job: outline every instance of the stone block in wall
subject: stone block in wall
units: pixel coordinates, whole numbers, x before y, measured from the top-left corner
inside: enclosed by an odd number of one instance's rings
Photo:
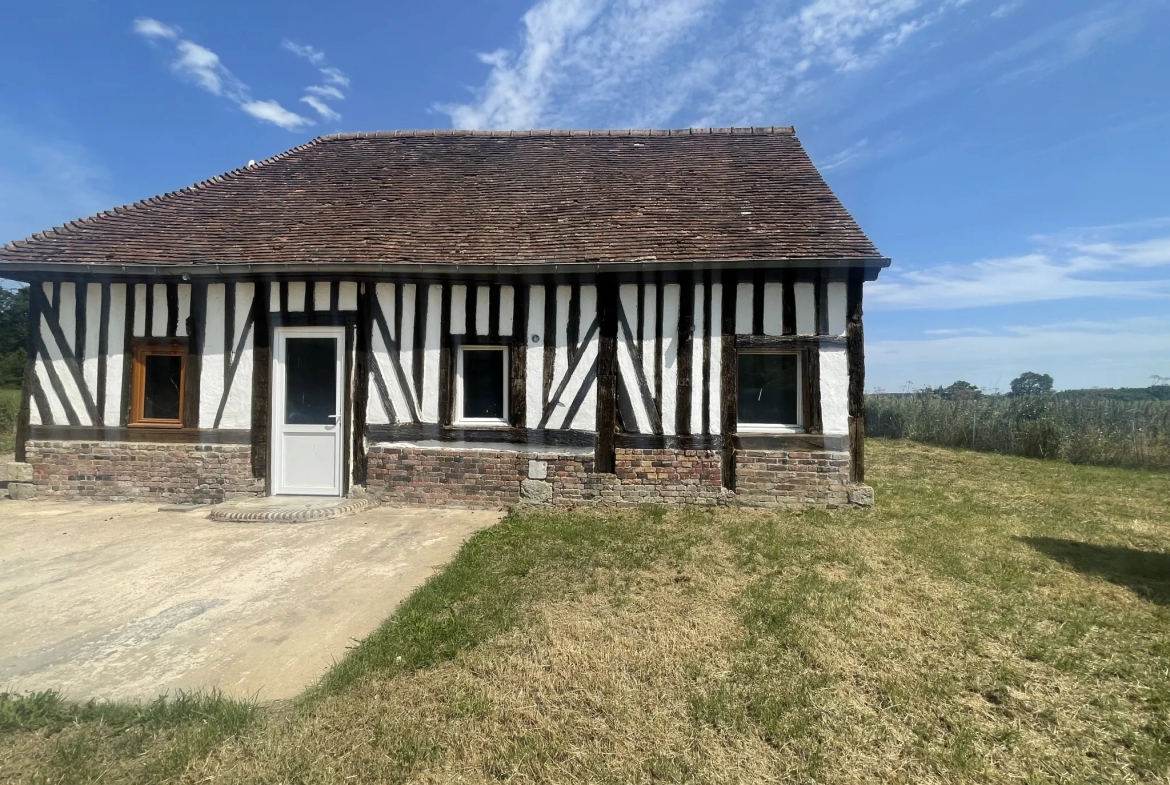
[[[33,482],[34,478],[33,466],[26,462],[14,462],[7,463],[6,474],[6,479],[11,482],[19,482],[26,483]]]

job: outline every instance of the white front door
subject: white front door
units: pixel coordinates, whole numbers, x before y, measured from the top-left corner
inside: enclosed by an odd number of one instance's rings
[[[342,470],[344,459],[343,375],[344,361],[344,327],[280,327],[275,330],[272,382],[272,492],[276,495],[305,495],[340,496],[342,491]]]

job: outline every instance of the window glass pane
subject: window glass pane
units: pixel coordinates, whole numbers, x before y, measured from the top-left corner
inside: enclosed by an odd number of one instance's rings
[[[180,420],[180,391],[182,380],[182,357],[175,355],[155,355],[147,354],[143,356],[144,384],[143,419],[166,420]]]
[[[336,380],[337,340],[333,338],[290,338],[286,339],[285,364],[285,424],[332,424],[335,420],[328,415],[340,414],[336,397]]]
[[[738,357],[738,418],[741,423],[776,424],[794,425],[798,423],[798,357],[793,354],[751,354],[741,353]]]
[[[463,406],[462,419],[482,418],[505,419],[504,406],[504,359],[505,353],[503,349],[475,350],[464,348],[463,353]]]

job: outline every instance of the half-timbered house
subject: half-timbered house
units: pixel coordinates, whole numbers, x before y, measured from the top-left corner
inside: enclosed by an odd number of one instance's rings
[[[0,249],[0,276],[31,283],[29,364],[17,448],[43,495],[217,501],[237,494],[372,495],[390,502],[471,505],[514,502],[665,501],[767,505],[864,504],[862,298],[863,285],[888,265],[825,183],[789,127],[637,132],[392,132],[331,135],[196,185],[65,225]]]

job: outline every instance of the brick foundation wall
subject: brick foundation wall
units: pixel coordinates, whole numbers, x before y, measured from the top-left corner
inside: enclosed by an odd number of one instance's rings
[[[849,454],[842,452],[739,451],[736,456],[737,488],[734,495],[721,487],[722,460],[719,451],[689,450],[617,449],[614,474],[594,474],[593,456],[485,450],[465,450],[374,445],[368,450],[367,491],[386,503],[438,506],[503,507],[523,500],[559,504],[601,504],[676,503],[765,507],[836,507],[848,505]],[[530,480],[529,461],[543,463],[542,469]]]
[[[32,464],[38,495],[63,498],[91,498],[107,501],[155,500],[176,503],[221,502],[227,494],[246,493],[262,495],[265,481],[252,478],[251,446],[230,444],[169,444],[114,442],[85,442],[32,440],[26,443],[26,461]]]
[[[736,502],[744,506],[797,508],[816,507],[840,508],[848,504],[850,457],[847,452],[791,452],[748,450],[739,450],[736,455]]]

